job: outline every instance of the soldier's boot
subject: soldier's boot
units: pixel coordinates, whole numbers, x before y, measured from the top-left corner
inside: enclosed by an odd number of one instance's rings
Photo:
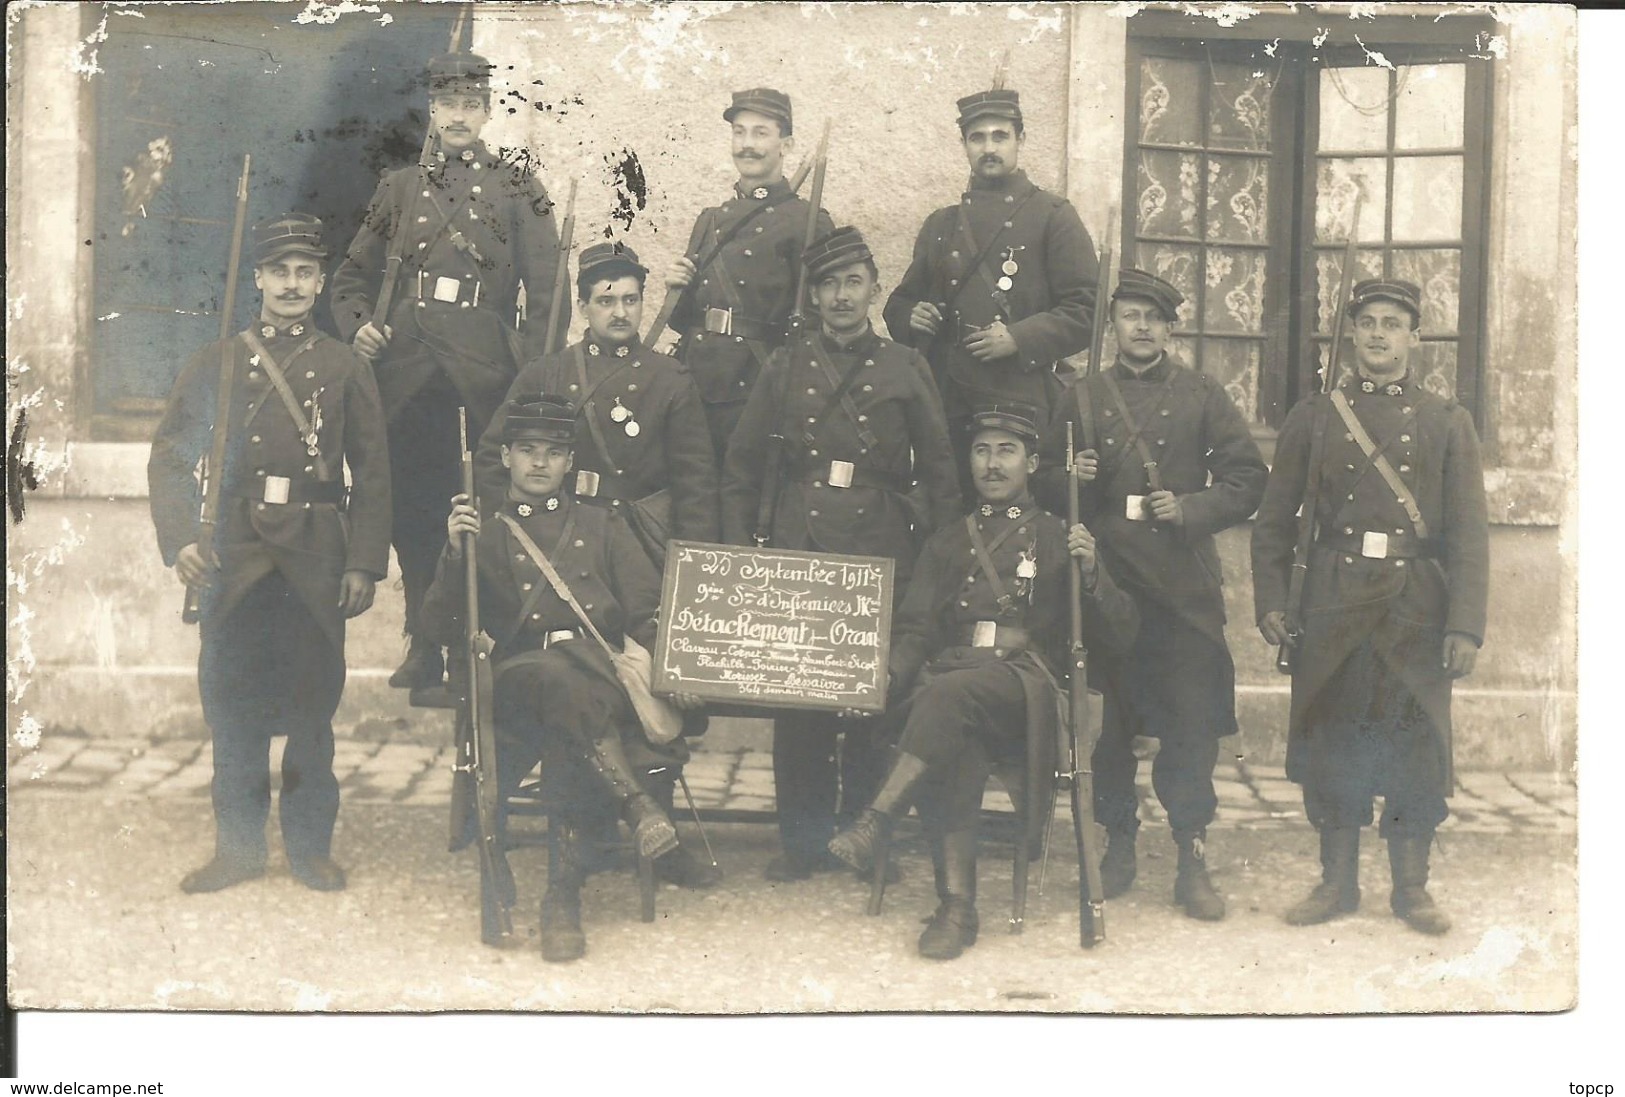
[[[828,844],[829,853],[861,874],[873,870],[879,845],[888,838],[895,819],[907,812],[914,787],[926,771],[926,762],[914,755],[901,752],[868,808],[864,810],[853,824],[837,833]]]
[[[392,688],[421,689],[440,685],[444,677],[445,664],[441,648],[416,635],[411,635],[407,655],[387,681]]]
[[[1131,887],[1137,875],[1136,846],[1136,832],[1132,830],[1122,831],[1107,831],[1107,847],[1100,864],[1103,899],[1114,899],[1126,893]]]
[[[956,959],[977,941],[979,921],[975,907],[977,834],[972,828],[947,833],[942,839],[942,867],[939,905],[919,939],[918,952],[924,958],[944,960]]]
[[[1358,863],[1360,831],[1358,827],[1328,827],[1320,830],[1320,855],[1323,872],[1322,880],[1305,899],[1289,909],[1283,917],[1287,924],[1301,926],[1320,924],[1358,909],[1360,898],[1358,882]]]
[[[586,759],[598,774],[619,806],[622,816],[634,830],[635,846],[640,857],[646,860],[652,860],[678,848],[678,835],[669,817],[651,795],[643,789],[619,739],[610,734],[591,741]]]
[[[266,854],[240,854],[218,849],[213,858],[203,866],[186,875],[179,885],[182,891],[189,894],[211,893],[263,876],[265,872]]]
[[[555,821],[549,825],[549,862],[547,887],[541,901],[540,943],[543,959],[550,962],[568,962],[581,958],[586,950],[586,940],[581,924],[580,893],[586,874],[582,834],[569,826]]]
[[[656,880],[688,889],[704,890],[717,886],[724,877],[720,867],[695,854],[690,847],[681,845],[654,863]],[[667,773],[652,774],[647,781],[650,792],[656,802],[669,818],[675,818],[674,801],[676,777]]]
[[[1178,860],[1174,896],[1175,903],[1183,907],[1187,916],[1197,920],[1210,921],[1222,920],[1226,912],[1225,902],[1215,889],[1209,877],[1205,860],[1205,829],[1190,833],[1173,835],[1178,851]]]
[[[1391,907],[1394,913],[1412,928],[1429,935],[1443,935],[1451,928],[1451,920],[1436,904],[1426,890],[1429,873],[1429,850],[1432,834],[1421,836],[1397,836],[1389,838],[1389,854],[1393,885]]]

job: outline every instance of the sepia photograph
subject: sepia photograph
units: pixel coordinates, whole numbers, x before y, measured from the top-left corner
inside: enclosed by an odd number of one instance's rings
[[[1547,4],[227,2],[25,3],[7,7],[7,1003],[13,1010],[286,1013],[1357,1015],[1565,1013],[1578,1004],[1579,14]]]

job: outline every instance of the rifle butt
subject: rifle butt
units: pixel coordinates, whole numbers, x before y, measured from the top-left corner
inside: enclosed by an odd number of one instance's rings
[[[1100,875],[1100,853],[1096,839],[1093,809],[1093,782],[1091,773],[1082,770],[1073,776],[1071,802],[1075,836],[1079,857],[1080,909],[1080,947],[1092,948],[1105,938],[1105,924],[1103,890]]]

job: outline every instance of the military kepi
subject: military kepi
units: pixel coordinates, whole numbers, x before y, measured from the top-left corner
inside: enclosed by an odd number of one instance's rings
[[[447,53],[433,56],[428,64],[429,87],[431,95],[447,93],[468,92],[488,95],[490,88],[490,75],[494,68],[493,64],[482,56],[471,53]]]
[[[510,443],[522,440],[536,440],[573,445],[575,440],[576,408],[572,402],[561,397],[537,393],[521,395],[509,401],[505,407],[506,416],[502,433],[503,442]]]
[[[254,266],[260,266],[291,254],[302,254],[324,260],[329,253],[322,241],[322,222],[314,216],[298,212],[290,213],[256,225],[254,229],[252,259]]]
[[[759,87],[732,93],[732,104],[722,113],[725,121],[732,123],[737,114],[746,111],[758,113],[778,120],[781,124],[783,135],[788,136],[792,131],[792,114],[791,101],[788,95],[772,88]]]
[[[599,242],[587,247],[581,252],[578,269],[578,277],[584,282],[618,278],[628,275],[635,275],[642,278],[647,276],[649,270],[640,263],[638,255],[632,248],[621,242]]]
[[[956,101],[959,112],[958,125],[963,130],[974,122],[985,117],[1009,119],[1019,126],[1022,120],[1018,91],[1001,89],[975,93]]]
[[[1001,403],[984,406],[973,413],[968,424],[968,430],[972,437],[984,430],[994,429],[1008,432],[1024,439],[1028,443],[1029,451],[1036,450],[1039,442],[1039,433],[1037,425],[1038,409],[1030,405],[1022,403]]]
[[[873,256],[857,228],[849,226],[838,228],[811,243],[803,253],[803,261],[807,268],[809,279],[815,283],[830,273],[853,264],[872,260]]]
[[[1114,301],[1126,298],[1149,300],[1156,305],[1170,323],[1177,321],[1179,307],[1184,301],[1182,294],[1170,283],[1145,271],[1133,268],[1123,268],[1119,274],[1119,279],[1110,299]]]
[[[1418,322],[1421,316],[1420,289],[1415,283],[1401,280],[1367,279],[1356,284],[1353,288],[1347,312],[1352,316],[1363,306],[1374,301],[1385,300],[1406,308]]]

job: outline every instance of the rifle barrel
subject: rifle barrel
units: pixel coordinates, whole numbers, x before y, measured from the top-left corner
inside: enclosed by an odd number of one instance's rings
[[[565,297],[568,292],[569,278],[569,257],[572,249],[575,224],[575,211],[578,181],[572,178],[567,198],[565,218],[561,229],[559,251],[552,296],[550,300],[544,344],[544,352],[550,353],[562,346],[562,337],[565,333],[559,331]]]

